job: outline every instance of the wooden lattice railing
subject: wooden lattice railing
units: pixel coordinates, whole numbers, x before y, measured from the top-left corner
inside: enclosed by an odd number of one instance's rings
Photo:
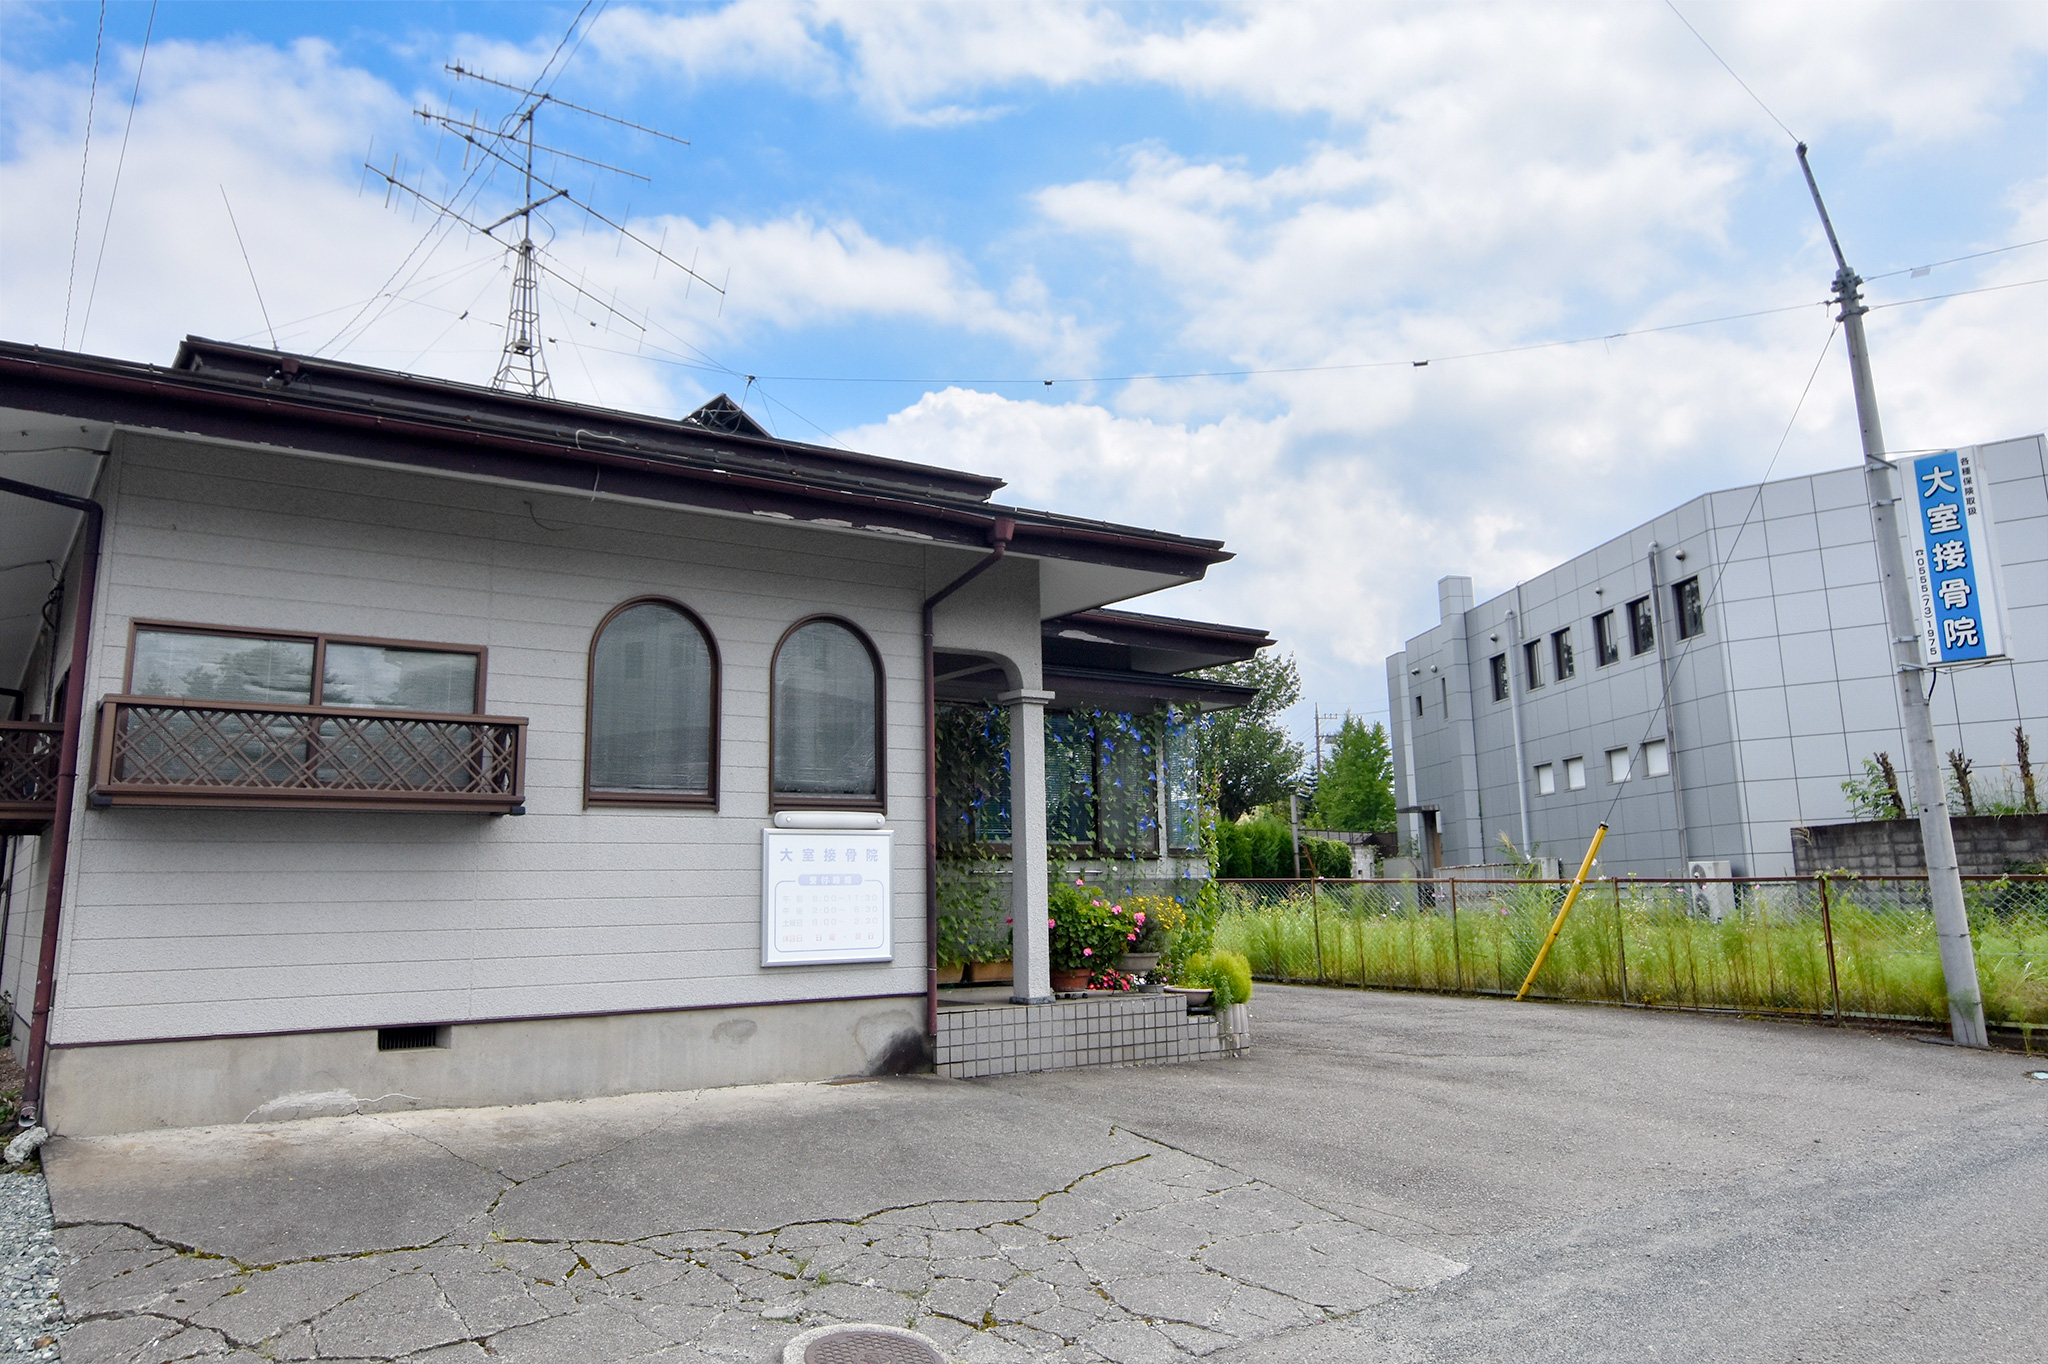
[[[92,795],[94,805],[194,805],[270,808],[428,809],[504,813],[524,804],[525,719],[346,708],[286,706],[109,696],[101,703]]]
[[[61,725],[37,722],[0,722],[0,833],[14,834],[35,832],[53,820]]]

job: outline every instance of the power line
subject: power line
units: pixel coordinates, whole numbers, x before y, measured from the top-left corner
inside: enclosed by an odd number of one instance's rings
[[[1910,305],[2048,283],[2048,277],[2017,281],[1902,300],[1866,305],[1869,311]]]
[[[2048,243],[2048,237],[1989,249],[1916,266],[1905,267],[1871,275],[1865,278],[1866,283],[1903,274],[1917,277],[1939,267]]]
[[[1671,11],[1768,117],[1796,143],[1801,141],[1712,46],[1677,8],[1673,0],[1664,0]]]
[[[117,164],[92,283],[81,324],[80,345],[83,349],[107,244],[127,149],[150,43],[157,6],[153,0],[138,63],[138,67]]]
[[[89,94],[88,113],[85,128],[78,196],[74,222],[74,235],[67,278],[66,304],[59,348],[68,348],[68,327],[74,292],[78,249],[82,232],[82,216],[89,163],[90,144],[96,108],[97,79],[100,67],[106,12],[105,0],[101,0]]]
[[[1361,371],[1384,368],[1421,368],[1436,364],[1590,344],[1828,307],[1831,300],[1823,300],[1605,333],[1409,359],[1383,359],[1315,365],[1109,375],[1053,377],[847,376],[831,375],[761,375],[760,379],[777,382],[990,386],[1044,386],[1211,379]],[[2048,237],[2017,243],[1887,272],[1872,279],[1922,272],[1942,266],[2047,244]],[[2040,278],[1871,305],[1873,309],[1895,307],[2048,282]],[[724,366],[709,366],[724,372]]]
[[[1832,324],[1827,339],[1808,376],[1773,454],[1755,488],[1751,502],[1726,550],[1716,552],[1717,566],[1714,576],[1702,598],[1701,607],[1703,611],[1718,598],[1718,590],[1743,535],[1760,506],[1764,488],[1773,472],[1820,370],[1832,349],[1840,324]],[[1631,759],[1651,737],[1670,705],[1668,695],[1660,694],[1659,703],[1653,707],[1641,739],[1631,751]],[[1683,643],[1671,666],[1673,674],[1680,670],[1700,637],[1696,636]],[[1625,788],[1618,784],[1600,823],[1610,825]],[[1669,755],[1674,764],[1677,756],[1675,751]]]
[[[271,322],[245,244],[239,230],[224,184],[220,188],[230,222],[252,284],[274,351],[281,350],[274,328]]]

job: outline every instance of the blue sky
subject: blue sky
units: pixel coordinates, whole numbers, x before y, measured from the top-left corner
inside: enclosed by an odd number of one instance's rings
[[[1383,656],[1434,618],[1436,576],[1469,572],[1485,596],[1707,488],[1853,462],[1857,449],[1839,341],[1794,421],[1794,404],[1831,331],[1823,309],[1483,359],[1440,357],[1819,301],[1833,271],[1786,136],[1665,5],[931,6],[744,1],[722,6],[591,5],[550,77],[555,95],[689,138],[689,148],[550,109],[541,140],[649,175],[651,185],[575,170],[560,181],[729,289],[720,299],[569,210],[547,213],[552,267],[619,308],[608,314],[551,280],[544,301],[556,390],[569,397],[674,413],[729,388],[781,434],[999,473],[1019,501],[1227,539],[1240,556],[1203,583],[1133,605],[1268,627],[1298,656],[1320,709],[1384,713]],[[6,337],[163,361],[184,333],[262,338],[252,267],[284,346],[480,382],[494,369],[506,304],[501,251],[363,184],[365,152],[432,195],[463,182],[458,149],[410,116],[415,105],[503,116],[508,96],[448,77],[443,62],[531,80],[578,17],[576,5],[163,4],[127,131],[149,4],[109,3],[96,98],[90,94],[98,5],[0,4],[0,312]],[[1852,261],[1866,276],[2048,237],[2048,10],[2038,5],[1682,5],[1678,7],[1812,152]],[[2046,245],[1872,282],[1876,301],[2018,285],[1874,314],[1872,336],[1888,434],[1901,449],[1995,439],[2048,426]],[[1094,377],[1370,362],[1385,368],[1161,382],[1095,382]],[[517,204],[514,183],[470,181],[485,222]],[[245,267],[228,226],[225,196],[250,252]]]

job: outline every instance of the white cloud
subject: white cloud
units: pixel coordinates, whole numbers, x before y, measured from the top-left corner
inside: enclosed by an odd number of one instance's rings
[[[590,45],[623,66],[659,66],[703,81],[725,75],[768,76],[806,92],[853,92],[877,115],[895,122],[951,121],[1027,92],[1089,83],[1150,82],[1196,96],[1365,124],[1391,118],[1468,134],[1479,126],[1523,149],[1603,129],[1654,138],[1677,130],[1755,133],[1762,116],[1672,15],[1661,6],[1599,7],[1510,4],[1245,4],[1133,11],[1096,4],[875,4],[844,0],[740,0],[722,8],[677,14],[633,8],[610,9],[597,24]],[[2048,19],[2036,4],[1936,5],[1902,3],[1700,6],[1693,23],[1801,136],[1874,121],[1903,143],[1953,138],[2017,96],[2025,57],[2048,49]]]
[[[1250,369],[1387,360],[1388,368],[1059,390],[1060,404],[947,389],[842,436],[849,445],[1005,475],[1017,500],[1225,539],[1239,557],[1198,587],[1141,605],[1269,627],[1304,655],[1315,700],[1378,709],[1382,656],[1435,616],[1434,578],[1464,571],[1495,592],[1699,491],[1759,477],[1778,443],[1829,326],[1821,312],[1412,369],[1406,362],[1820,298],[1831,269],[1782,136],[1662,7],[1276,6],[1125,11],[1091,6],[910,6],[747,0],[718,9],[605,11],[578,59],[619,80],[774,83],[907,126],[1015,116],[990,130],[1016,137],[1044,92],[1086,84],[1315,119],[1238,160],[1155,139],[1077,157],[1025,201],[1022,220],[894,239],[819,194],[792,208],[634,218],[634,230],[732,287],[724,303],[566,211],[550,211],[547,316],[558,392],[620,406],[676,412],[727,382],[637,355],[767,354],[866,325],[873,341],[833,350],[815,366],[845,372],[890,364],[902,335],[957,337],[1026,371]],[[422,250],[345,338],[347,358],[480,381],[496,363],[507,288],[499,249],[356,186],[367,128],[433,193],[443,189],[398,91],[320,46],[166,42],[153,48],[89,337],[92,349],[162,361],[185,331],[260,339],[263,324],[219,199],[225,184],[284,345],[321,346],[425,239]],[[2048,14],[2038,6],[1755,6],[1685,8],[1782,117],[1821,144],[1823,176],[1912,179],[2038,98]],[[1997,438],[2043,428],[2044,286],[1880,311],[1870,320],[1888,436],[1901,448]],[[0,168],[0,277],[12,339],[56,341],[62,316],[75,201],[85,73],[4,70],[10,148]],[[1780,474],[1850,463],[1857,450],[1838,342],[1786,443]],[[1878,300],[2048,274],[2047,249],[1873,285]],[[2048,236],[2048,182],[2021,166],[2002,210],[1975,217],[1985,245]],[[104,97],[133,51],[109,58],[80,256],[93,261],[125,105]],[[464,59],[516,77],[539,70],[559,34],[540,40],[457,39]],[[478,213],[517,206],[493,188]],[[861,174],[911,173],[880,157]]]
[[[382,182],[359,165],[376,129],[376,163],[482,223],[519,204],[500,187],[442,172],[400,93],[311,40],[292,44],[157,42],[151,50],[95,290],[93,278],[126,115],[125,102],[100,99],[74,282],[67,279],[75,215],[50,208],[75,204],[85,105],[82,72],[6,72],[12,147],[0,170],[0,231],[9,245],[0,266],[10,338],[56,344],[66,338],[66,286],[73,296],[67,340],[91,350],[164,362],[186,333],[263,342],[265,307],[283,346],[477,382],[489,379],[501,348],[509,280],[504,250]],[[944,242],[885,243],[848,217],[821,222],[802,212],[752,221],[636,216],[632,230],[731,290],[721,309],[716,295],[560,204],[535,219],[550,273],[542,279],[545,331],[557,344],[552,375],[562,395],[669,412],[724,384],[716,374],[698,380],[633,355],[648,348],[691,359],[768,336],[868,319],[988,336],[1061,363],[1088,364],[1095,337],[1023,278],[1012,303]],[[247,265],[236,248],[223,191],[249,250]],[[109,71],[125,64],[131,80],[135,51],[110,56]]]

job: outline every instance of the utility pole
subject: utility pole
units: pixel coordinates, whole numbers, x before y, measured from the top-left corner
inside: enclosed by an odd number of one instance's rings
[[[1846,262],[1807,160],[1807,146],[1800,142],[1796,151],[1839,268],[1833,287],[1848,346],[1872,517],[1905,730],[1909,773],[1920,821],[1929,891],[1949,1005],[1952,1036],[1957,1045],[1987,1049],[1987,1033],[1939,755],[1922,674],[1932,670],[1922,662],[1898,521],[1893,467],[1886,458],[1863,323],[1862,280]]]

